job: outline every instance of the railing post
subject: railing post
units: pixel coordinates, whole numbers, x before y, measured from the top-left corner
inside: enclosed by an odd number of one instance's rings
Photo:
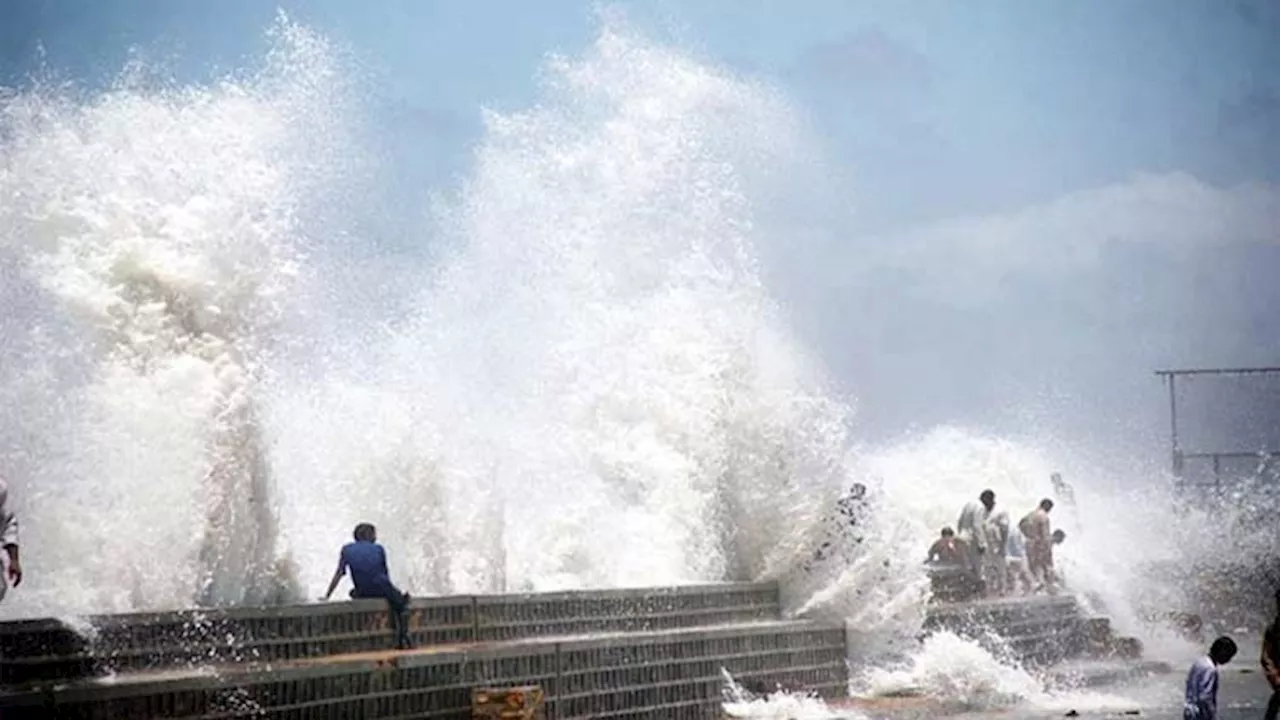
[[[563,672],[562,663],[562,647],[563,643],[557,642],[554,646],[555,679],[551,694],[548,693],[550,699],[555,698],[554,702],[546,703],[551,706],[551,711],[549,720],[557,720],[561,713],[559,698],[562,693],[561,689]]]
[[[1181,478],[1183,469],[1182,464],[1182,458],[1179,445],[1177,422],[1175,375],[1171,374],[1167,376],[1169,389],[1170,423],[1170,431],[1172,462],[1172,467],[1175,477]]]

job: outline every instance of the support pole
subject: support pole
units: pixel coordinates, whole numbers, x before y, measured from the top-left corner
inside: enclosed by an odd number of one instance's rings
[[[1183,466],[1179,445],[1177,421],[1175,375],[1167,375],[1169,390],[1170,422],[1171,460],[1172,470],[1176,478],[1182,478]]]

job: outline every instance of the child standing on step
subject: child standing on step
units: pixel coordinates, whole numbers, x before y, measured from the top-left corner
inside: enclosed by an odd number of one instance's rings
[[[396,635],[396,648],[407,649],[413,647],[409,636],[407,611],[410,597],[408,593],[402,592],[391,583],[387,566],[385,550],[376,541],[376,528],[370,523],[359,523],[353,531],[354,541],[341,548],[338,567],[322,600],[328,600],[349,568],[354,586],[350,594],[353,599],[366,598],[385,598],[390,606],[392,622]]]
[[[1237,652],[1237,645],[1230,637],[1222,636],[1215,640],[1209,650],[1208,655],[1197,659],[1190,668],[1186,682],[1183,716],[1184,720],[1217,720],[1217,698],[1219,686],[1219,667],[1231,661]]]

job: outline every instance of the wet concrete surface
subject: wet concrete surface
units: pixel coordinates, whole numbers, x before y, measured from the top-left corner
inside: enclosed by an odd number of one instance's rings
[[[951,720],[988,720],[996,718],[1012,718],[1032,720],[1071,717],[1091,719],[1143,718],[1157,720],[1181,720],[1185,670],[1174,670],[1127,683],[1079,691],[1058,693],[1050,701],[979,710],[925,698],[880,698],[850,702],[859,713],[874,720],[926,720],[930,718],[947,718]],[[1219,696],[1219,720],[1260,720],[1270,695],[1270,688],[1254,662],[1228,665],[1224,668]]]

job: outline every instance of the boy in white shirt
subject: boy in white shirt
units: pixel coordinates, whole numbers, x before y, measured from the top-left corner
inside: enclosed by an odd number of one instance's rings
[[[1237,652],[1237,645],[1230,637],[1222,636],[1214,641],[1207,655],[1196,660],[1189,670],[1186,682],[1183,715],[1184,720],[1217,720],[1217,697],[1219,686],[1219,667],[1231,661]]]

